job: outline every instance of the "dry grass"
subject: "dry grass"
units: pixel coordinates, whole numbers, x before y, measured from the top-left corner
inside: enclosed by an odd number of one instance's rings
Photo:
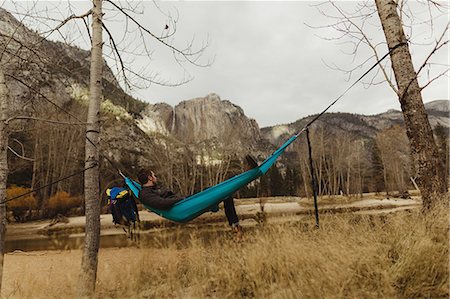
[[[448,216],[447,207],[440,207],[425,217],[418,210],[381,216],[361,215],[331,215],[323,217],[320,230],[309,224],[298,222],[281,225],[268,225],[249,230],[244,243],[234,243],[230,237],[208,236],[193,233],[187,242],[173,235],[160,235],[152,248],[131,248],[100,251],[99,271],[96,297],[101,298],[327,298],[441,298],[448,297]],[[29,268],[20,274],[20,283],[5,274],[5,287],[9,284],[9,292],[3,292],[4,297],[27,298],[50,298],[72,297],[75,292],[80,253],[71,251],[71,258],[58,260],[54,258],[52,267],[64,270],[53,281],[44,272],[38,275]],[[5,270],[10,265],[6,259]]]

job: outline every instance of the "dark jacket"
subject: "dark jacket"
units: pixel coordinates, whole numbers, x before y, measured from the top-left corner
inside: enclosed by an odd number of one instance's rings
[[[153,208],[163,210],[168,209],[176,203],[184,199],[185,197],[178,195],[164,187],[160,185],[154,185],[156,186],[143,187],[139,194],[139,200],[140,202]]]

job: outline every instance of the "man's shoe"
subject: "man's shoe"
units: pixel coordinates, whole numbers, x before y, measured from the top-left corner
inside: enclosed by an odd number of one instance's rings
[[[243,236],[244,234],[242,226],[238,225],[236,225],[232,227],[232,231],[234,236],[233,237],[234,241],[237,242],[242,242],[243,240]]]

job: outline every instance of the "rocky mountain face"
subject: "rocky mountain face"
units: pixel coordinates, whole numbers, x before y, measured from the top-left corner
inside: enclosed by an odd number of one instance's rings
[[[432,127],[439,125],[449,128],[450,127],[449,114],[450,111],[449,106],[449,100],[436,100],[436,101],[425,103],[425,108],[428,115],[428,118]],[[377,115],[367,116],[362,117],[368,124],[373,126],[379,130],[384,129],[393,125],[394,124],[403,124],[403,116],[401,111],[395,110],[391,110]]]
[[[69,102],[75,89],[87,88],[89,81],[90,52],[58,42],[49,41],[27,28],[8,12],[0,8],[0,47],[4,50],[2,60],[12,101],[12,109],[18,109],[23,110],[23,102],[29,100],[31,96],[47,96],[57,103],[63,105]],[[128,99],[132,98],[122,91],[110,69],[106,67],[103,74],[103,82],[106,98],[115,98],[119,96]]]
[[[201,144],[203,146],[207,144],[219,146],[226,146],[234,149],[238,152],[249,150],[258,150],[258,146],[267,147],[261,136],[259,127],[256,121],[247,117],[241,108],[226,100],[221,100],[217,94],[210,94],[204,97],[183,101],[174,107],[164,104],[148,105],[145,110],[141,113],[142,118],[137,121],[138,125],[143,131],[148,133],[155,132],[165,135],[169,135],[189,145]]]
[[[362,115],[346,113],[326,113],[312,125],[312,129],[320,127],[324,127],[331,132],[344,131],[349,133],[358,138],[373,139],[378,131],[388,128],[394,125],[403,125],[403,116],[401,111],[393,110],[389,111],[375,115]],[[315,115],[313,115],[298,120],[290,124],[282,125],[278,125],[261,129],[263,138],[269,141],[273,144],[279,145],[291,135],[301,130]],[[450,117],[449,100],[438,100],[424,104],[426,109],[430,123],[434,127],[440,125],[448,129],[450,128]]]

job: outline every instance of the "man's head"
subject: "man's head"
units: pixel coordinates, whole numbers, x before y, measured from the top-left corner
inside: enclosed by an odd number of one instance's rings
[[[149,169],[141,169],[138,174],[138,179],[142,186],[143,185],[151,186],[157,183],[157,179],[154,173],[154,172]]]

